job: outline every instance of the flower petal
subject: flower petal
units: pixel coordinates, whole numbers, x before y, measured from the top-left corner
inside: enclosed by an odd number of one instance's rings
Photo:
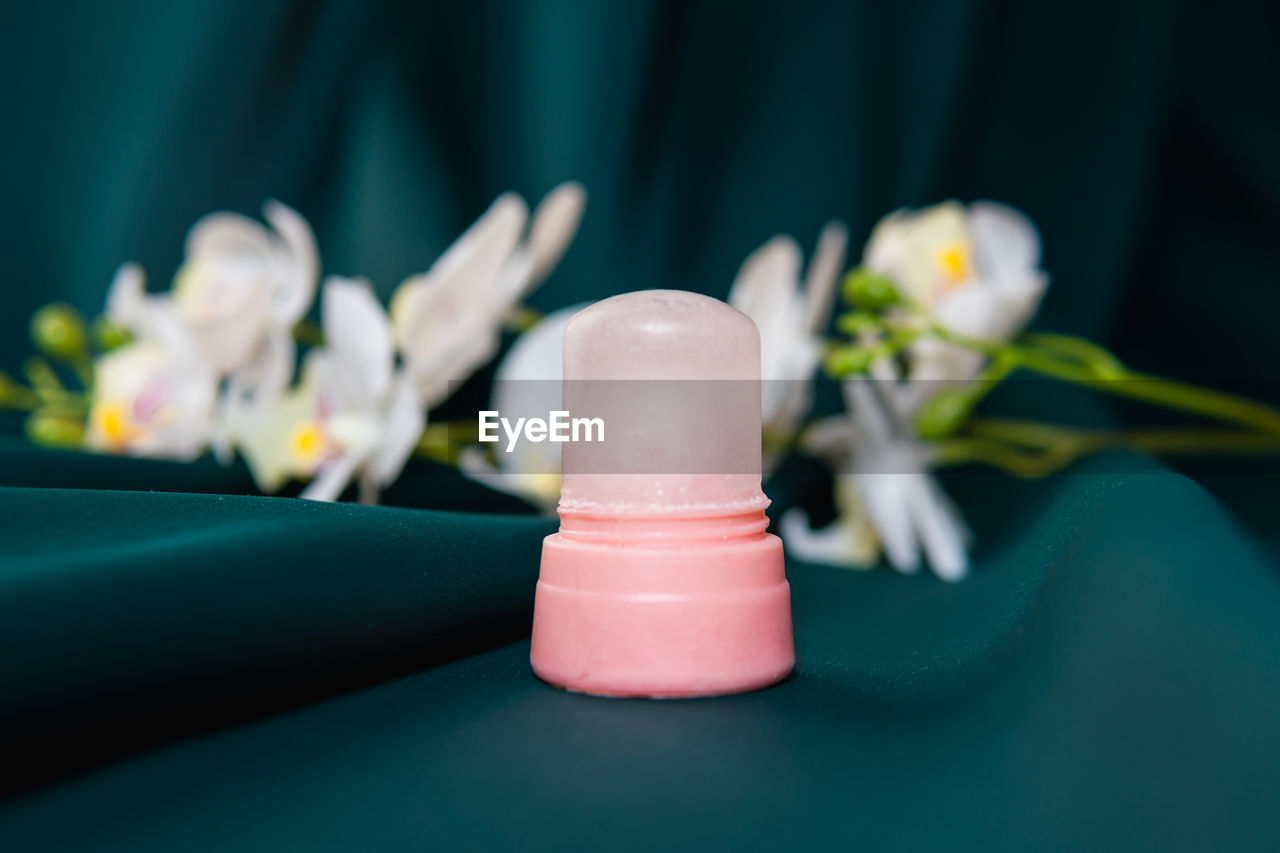
[[[405,349],[407,344],[412,342],[411,329],[408,322],[415,318],[428,291],[429,280],[426,273],[417,273],[406,278],[394,289],[389,304],[388,311],[392,326],[393,340],[397,348]]]
[[[892,392],[892,383],[869,378],[858,377],[845,380],[841,385],[846,407],[853,423],[852,436],[854,444],[860,448],[880,448],[888,445],[893,441],[895,434],[895,422],[877,393],[878,388],[883,394]]]
[[[859,536],[858,532],[851,528],[850,520],[842,517],[821,529],[812,529],[806,512],[799,508],[791,508],[780,518],[779,530],[789,557],[811,563],[830,565],[835,567],[864,569],[873,566],[879,554],[878,542],[873,536],[869,539]]]
[[[257,362],[251,365],[245,371],[249,379],[247,389],[256,406],[261,406],[278,396],[288,385],[293,376],[296,364],[297,352],[291,333],[285,329],[277,329],[270,334]]]
[[[809,330],[818,333],[824,333],[830,320],[837,282],[846,260],[848,237],[848,227],[841,221],[833,221],[826,224],[820,233],[817,246],[806,271],[805,287],[806,325]]]
[[[411,455],[421,436],[426,424],[426,416],[412,379],[405,371],[401,369],[393,379],[378,445],[369,463],[371,476],[377,487],[385,487],[397,479]]]
[[[729,295],[729,303],[752,319],[760,331],[762,390],[762,417],[767,429],[782,432],[790,432],[809,405],[809,381],[820,354],[819,344],[809,329],[805,315],[805,301],[800,289],[801,250],[793,239],[780,234],[752,253],[741,266]]]
[[[858,494],[883,545],[886,557],[892,566],[900,572],[910,574],[918,571],[920,563],[920,551],[908,503],[911,478],[916,475],[905,473],[868,473],[854,475]]]
[[[508,194],[501,196],[475,224],[423,274],[404,282],[392,302],[394,340],[406,359],[427,405],[435,403],[451,380],[464,380],[496,351],[499,327],[509,306],[500,292],[502,272],[522,235],[528,211],[520,197]]]
[[[180,459],[191,459],[202,453],[207,443],[216,387],[213,376],[202,363],[167,348],[156,340],[144,338],[125,345],[100,357],[94,364],[94,402],[86,435],[86,444],[94,448],[140,456]]]
[[[561,184],[551,190],[534,209],[525,246],[531,262],[527,278],[519,292],[509,296],[514,303],[538,286],[562,259],[580,226],[587,200],[586,190],[581,183],[570,181]]]
[[[296,348],[289,332],[283,329],[277,329],[269,334],[255,361],[228,375],[221,397],[220,423],[216,424],[212,441],[214,452],[222,464],[229,464],[231,447],[245,431],[246,425],[258,419],[284,392],[293,376],[296,359]]]
[[[496,199],[487,211],[442,254],[421,279],[424,284],[419,302],[405,319],[407,334],[430,338],[429,329],[450,329],[457,320],[474,322],[490,314],[500,314],[507,306],[494,305],[501,271],[518,244],[528,218],[528,206],[517,194],[506,193]],[[397,340],[403,349],[410,350],[413,340]]]
[[[500,363],[495,374],[491,398],[492,408],[513,421],[517,418],[545,417],[549,411],[559,409],[562,397],[563,345],[564,330],[571,318],[591,303],[582,303],[549,313],[517,338]],[[513,474],[557,474],[560,470],[560,444],[552,442],[519,442],[510,453],[501,448],[496,455],[502,471]]]
[[[1014,280],[1022,277],[1039,265],[1041,256],[1041,240],[1034,224],[1029,218],[1011,206],[989,201],[979,201],[969,205],[969,228],[974,247],[977,265],[982,277],[998,280]]]
[[[394,358],[390,322],[367,281],[330,276],[324,283],[322,295],[323,323],[329,378],[340,398],[337,402],[338,407],[369,408],[379,402],[390,386]]]
[[[935,575],[946,581],[959,581],[968,574],[969,564],[965,546],[966,532],[959,524],[958,517],[947,505],[949,500],[931,475],[922,473],[911,477],[906,483],[908,494],[906,503],[928,563]]]
[[[138,263],[126,262],[118,268],[109,286],[105,309],[106,316],[115,324],[135,332],[138,327],[144,325],[142,316],[147,297],[145,290],[146,277],[143,269]]]
[[[357,471],[367,458],[367,452],[355,452],[345,454],[328,462],[321,468],[316,477],[298,496],[303,499],[330,502],[336,501],[350,483]]]
[[[319,256],[314,233],[304,217],[291,208],[275,200],[268,200],[264,206],[264,217],[278,234],[287,259],[274,286],[270,301],[271,316],[277,325],[290,327],[305,315],[315,297],[319,268]]]
[[[109,288],[105,311],[110,320],[133,333],[136,337],[157,341],[166,348],[180,354],[185,358],[197,358],[198,352],[190,332],[183,326],[176,316],[171,298],[164,295],[148,295],[145,290],[145,273],[139,265],[131,262],[122,265],[117,271]]]
[[[273,238],[265,226],[246,216],[231,212],[215,212],[204,216],[195,223],[188,232],[185,243],[185,258],[194,258],[210,255],[252,256],[264,260],[271,255]]]
[[[472,446],[463,449],[458,458],[458,470],[468,478],[496,491],[516,497],[531,503],[545,513],[553,512],[559,500],[561,479],[559,474],[521,474],[495,467],[478,447]]]
[[[408,365],[417,385],[420,397],[427,408],[433,407],[447,398],[459,383],[465,380],[480,367],[492,359],[499,349],[500,343],[499,333],[496,327],[475,330],[472,336],[456,342],[456,347],[448,351],[435,354],[431,362],[433,369],[420,371],[422,363],[410,360]]]
[[[956,201],[948,201],[916,211],[899,211],[882,220],[875,228],[864,255],[864,265],[876,272],[892,278],[906,295],[929,307],[947,280],[939,259],[943,253],[953,247],[966,248],[970,242],[966,209]]]
[[[780,325],[786,322],[798,293],[802,255],[800,248],[792,237],[779,234],[754,251],[742,264],[729,293],[728,303],[750,317],[761,327],[762,340],[766,335],[766,328],[772,327],[785,328]]]
[[[565,329],[572,316],[594,303],[584,302],[549,313],[516,338],[495,372],[495,382],[543,380],[560,382],[563,374],[563,338]],[[495,397],[495,404],[501,402]]]
[[[311,477],[322,458],[320,453],[303,457],[296,453],[291,445],[295,432],[301,427],[318,419],[318,392],[314,369],[306,368],[304,378],[298,388],[274,400],[252,419],[240,424],[235,437],[236,446],[245,460],[258,488],[266,494],[273,494],[290,479]],[[308,365],[315,365],[313,358]]]
[[[863,251],[862,264],[873,271],[883,275],[890,275],[899,258],[906,249],[908,229],[913,217],[912,212],[904,208],[886,215],[874,226]]]
[[[833,466],[842,464],[848,460],[849,455],[856,428],[855,421],[848,413],[817,419],[805,429],[800,441],[801,448],[807,453],[820,457]]]

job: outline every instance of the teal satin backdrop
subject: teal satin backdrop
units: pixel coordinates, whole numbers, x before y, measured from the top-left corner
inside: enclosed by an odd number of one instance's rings
[[[1022,208],[1041,226],[1054,279],[1041,324],[1126,345],[1139,327],[1159,328],[1155,370],[1193,327],[1215,342],[1195,359],[1219,377],[1242,373],[1240,358],[1266,356],[1264,315],[1274,306],[1279,153],[1269,16],[1237,4],[942,2],[912,4],[583,2],[424,4],[195,1],[181,4],[134,2],[59,7],[23,4],[4,11],[1,241],[7,258],[0,364],[12,370],[27,348],[22,330],[34,307],[56,298],[96,312],[115,266],[136,258],[163,287],[180,258],[184,230],[202,213],[225,208],[256,214],[267,196],[293,204],[315,224],[327,272],[367,275],[385,296],[404,276],[424,268],[501,190],[537,197],[562,179],[579,178],[591,192],[590,213],[566,264],[532,299],[542,309],[640,287],[675,286],[724,295],[744,254],[780,230],[809,243],[828,217],[843,217],[858,240],[885,211],[952,197],[1001,199]]]
[[[1280,633],[1276,464],[1191,462],[1179,472],[1136,457],[1099,459],[1037,484],[969,470],[947,478],[976,531],[975,575],[964,583],[791,564],[799,665],[794,679],[760,694],[699,702],[609,702],[562,694],[536,682],[526,663],[539,540],[555,523],[444,468],[415,463],[379,509],[257,497],[243,468],[119,459],[32,448],[9,417],[0,444],[0,748],[0,849],[455,849],[776,848],[837,842],[884,848],[1275,849],[1280,839]],[[585,223],[565,262],[530,301],[543,310],[643,287],[682,287],[724,297],[744,256],[780,230],[810,245],[827,219],[844,218],[857,244],[884,212],[952,197],[1002,199],[1039,224],[1053,281],[1037,326],[1099,338],[1136,366],[1278,400],[1276,314],[1280,306],[1280,72],[1273,57],[1279,14],[1252,3],[814,2],[131,2],[102,3],[12,4],[0,12],[0,370],[20,367],[31,311],[56,299],[96,314],[117,264],[137,259],[161,289],[179,261],[186,228],[211,209],[257,214],[266,197],[296,206],[315,226],[326,273],[367,275],[384,298],[408,274],[422,270],[503,190],[535,198],[563,179],[580,179],[591,193]],[[776,508],[824,499],[822,473],[795,460],[768,487]],[[1080,416],[1079,397],[1054,397],[1043,403]]]

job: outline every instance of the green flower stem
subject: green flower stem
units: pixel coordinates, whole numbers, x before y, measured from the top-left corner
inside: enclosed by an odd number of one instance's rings
[[[987,364],[975,379],[972,388],[966,391],[969,401],[969,407],[970,411],[986,396],[1006,378],[1020,366],[1017,359],[1005,353],[998,353]]]
[[[937,444],[935,462],[940,466],[967,464],[985,464],[1017,477],[1029,479],[1043,477],[1064,467],[1080,455],[1072,448],[1064,447],[1032,451],[994,441],[971,438],[952,438]]]
[[[1269,434],[1280,435],[1280,411],[1270,406],[1232,395],[1129,370],[1121,365],[1114,375],[1100,378],[1095,370],[1065,360],[1062,356],[1029,346],[984,340],[956,334],[936,325],[933,332],[948,342],[995,357],[1010,357],[1017,367],[1090,388],[1100,392],[1164,406],[1236,424]]]
[[[85,354],[72,361],[71,366],[86,392],[91,392],[94,386],[92,361],[88,354]]]
[[[1083,429],[1016,419],[990,418],[974,418],[967,426],[967,433],[975,437],[999,441],[1031,448],[1045,448],[1069,444],[1089,450],[1100,449],[1128,449],[1159,453],[1246,452],[1269,452],[1280,447],[1280,436],[1236,429],[1209,429],[1193,427],[1163,427],[1110,430]]]
[[[38,357],[31,357],[23,365],[24,373],[31,385],[30,389],[15,385],[12,391],[13,396],[9,402],[13,407],[31,410],[41,407],[49,407],[69,415],[76,414],[82,415],[89,410],[89,398],[87,394],[66,389],[48,362]]]
[[[49,363],[40,357],[31,357],[24,362],[23,371],[32,387],[37,393],[44,392],[58,392],[65,391],[64,386]]]
[[[524,306],[517,306],[510,311],[505,319],[505,325],[508,330],[514,333],[524,333],[542,319],[543,314],[535,309]]]
[[[1268,454],[1280,452],[1280,436],[1236,430],[1210,430],[1195,428],[1150,428],[1111,431],[1078,429],[1023,420],[979,418],[968,423],[967,434],[936,444],[938,463],[944,465],[971,463],[988,464],[1020,477],[1034,478],[1053,473],[1085,455],[1110,450],[1126,450],[1165,455],[1239,454],[1244,453]]]
[[[768,452],[787,453],[794,447],[797,431],[782,431],[766,429],[762,431],[762,449]]]
[[[89,399],[87,394],[68,390],[59,379],[51,366],[43,358],[31,357],[24,363],[23,371],[31,385],[31,391],[35,396],[36,405],[29,407],[47,406],[69,413],[85,414],[89,407]],[[24,402],[32,402],[28,396],[22,395]]]
[[[836,318],[836,329],[854,339],[865,334],[874,334],[882,332],[886,327],[886,318],[871,312],[858,310],[845,312]]]
[[[1192,429],[1132,431],[1121,436],[1122,446],[1137,450],[1158,454],[1256,453],[1267,454],[1280,451],[1280,436],[1276,436],[1231,430],[1213,431],[1199,431]]]
[[[295,340],[300,343],[312,346],[322,346],[324,342],[321,328],[316,324],[307,320],[300,320],[292,329],[292,334]]]
[[[449,465],[456,465],[461,447],[478,441],[477,425],[473,422],[465,421],[443,421],[428,423],[412,453],[415,457],[429,459]]]
[[[31,411],[39,407],[41,403],[40,397],[32,390],[24,386],[13,384],[5,387],[4,393],[0,398],[0,409],[8,408],[26,411]]]
[[[1080,442],[1092,437],[1106,434],[1106,431],[1076,428],[1028,420],[984,417],[972,419],[966,426],[966,433],[976,437],[1008,443],[1030,448],[1041,448],[1058,446],[1072,442]]]
[[[823,358],[824,370],[835,379],[867,373],[874,364],[894,357],[922,335],[924,331],[917,329],[894,330],[885,336],[878,332],[864,331],[859,341],[851,344],[839,343],[828,346]]]
[[[51,409],[67,415],[86,415],[90,408],[90,401],[88,395],[69,391],[52,392],[36,391],[38,406]]]
[[[1021,337],[1022,342],[1076,359],[1088,365],[1101,377],[1123,376],[1127,370],[1121,361],[1108,350],[1086,339],[1062,334],[1034,332],[1028,332]]]
[[[85,425],[82,418],[52,409],[48,407],[43,407],[29,415],[24,422],[24,432],[33,443],[49,447],[76,448],[81,447],[84,439]]]
[[[918,339],[922,333],[918,330],[903,330],[891,332],[877,341],[869,350],[872,364],[887,359],[892,359]]]
[[[125,329],[117,325],[104,315],[100,315],[92,322],[92,336],[95,344],[100,352],[109,352],[123,346],[132,340],[132,335]]]
[[[1117,383],[1106,380],[1097,380],[1086,384],[1136,399],[1236,423],[1268,433],[1280,436],[1280,411],[1272,407],[1232,395],[1157,377],[1129,372],[1124,382]]]

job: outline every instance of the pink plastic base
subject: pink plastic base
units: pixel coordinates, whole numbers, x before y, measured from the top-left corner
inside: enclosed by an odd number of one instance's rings
[[[537,585],[531,655],[534,672],[550,684],[574,691],[604,696],[669,698],[719,695],[759,689],[787,677],[794,665],[789,586],[785,580],[782,543],[776,536],[762,533],[745,538],[637,546],[551,535],[544,542],[540,579]]]

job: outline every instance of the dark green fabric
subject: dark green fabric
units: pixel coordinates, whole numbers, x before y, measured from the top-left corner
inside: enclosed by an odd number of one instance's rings
[[[0,496],[8,524],[20,532],[0,548],[0,641],[5,646],[0,746],[8,757],[4,773],[10,784],[30,783],[29,772],[51,775],[170,736],[453,658],[524,635],[537,561],[511,559],[511,553],[534,554],[554,523],[538,518],[415,511],[284,499],[59,489],[3,489]]]
[[[528,667],[525,640],[356,693],[159,750],[18,800],[0,815],[0,833],[18,849],[602,849],[795,848],[803,843],[915,849],[942,844],[994,849],[1272,849],[1280,660],[1274,629],[1279,582],[1273,567],[1210,496],[1185,478],[1155,471],[1120,477],[1084,472],[1031,486],[981,477],[992,498],[1020,508],[1010,520],[982,529],[981,571],[963,585],[791,565],[799,665],[793,680],[757,694],[706,701],[662,702],[601,700],[565,694],[537,682]],[[506,630],[520,630],[535,561],[488,566],[482,582],[443,555],[428,573],[409,546],[430,537],[430,522],[409,512],[290,504],[280,515],[298,525],[336,525],[330,547],[342,547],[343,518],[365,521],[365,535],[385,538],[386,565],[359,577],[325,571],[301,601],[318,608],[303,614],[271,598],[270,587],[306,590],[308,569],[265,569],[263,627],[229,644],[230,627],[197,620],[205,632],[171,630],[182,645],[137,657],[148,677],[189,657],[195,671],[166,674],[179,683],[239,687],[288,663],[305,679],[308,654],[333,654],[335,670],[375,650],[422,649],[460,625],[458,606],[484,619],[479,600],[465,597],[479,584],[509,587]],[[398,621],[375,628],[363,620],[398,599]],[[235,511],[224,523],[247,532],[264,523]],[[184,586],[197,590],[217,581],[199,570]],[[353,594],[352,614],[334,607],[340,593]],[[162,504],[153,496],[122,496],[133,504]],[[242,659],[253,645],[268,662]],[[57,500],[72,507],[81,492]]]
[[[977,532],[974,576],[963,584],[791,564],[799,664],[792,681],[750,696],[691,702],[618,702],[562,694],[536,682],[527,665],[529,606],[545,519],[442,468],[415,464],[377,510],[256,497],[243,470],[35,450],[16,437],[0,440],[0,785],[0,849],[255,849],[703,847],[788,848],[803,840],[884,847],[1274,849],[1280,841],[1280,634],[1276,463],[1186,464],[1196,480],[1133,457],[1100,459],[1031,485],[969,470],[946,477]],[[684,287],[723,296],[742,257],[780,229],[810,243],[827,217],[843,216],[857,242],[885,211],[953,196],[1010,201],[1040,224],[1054,282],[1037,325],[1099,338],[1140,368],[1218,383],[1277,401],[1275,315],[1280,302],[1280,82],[1274,57],[1275,4],[1162,2],[1048,4],[1021,0],[891,3],[479,2],[126,2],[10,5],[0,12],[0,257],[0,369],[17,370],[32,309],[56,298],[96,312],[116,264],[136,258],[162,288],[179,260],[184,230],[209,209],[256,210],[267,196],[293,204],[315,224],[327,272],[369,275],[385,298],[404,275],[423,269],[500,191],[534,196],[572,176],[591,190],[587,220],[565,263],[531,300],[543,310],[644,286]],[[823,503],[824,475],[794,459],[768,488],[777,506]],[[1097,407],[1029,385],[1012,389],[1010,404],[1093,420]],[[481,375],[455,410],[484,398]]]

